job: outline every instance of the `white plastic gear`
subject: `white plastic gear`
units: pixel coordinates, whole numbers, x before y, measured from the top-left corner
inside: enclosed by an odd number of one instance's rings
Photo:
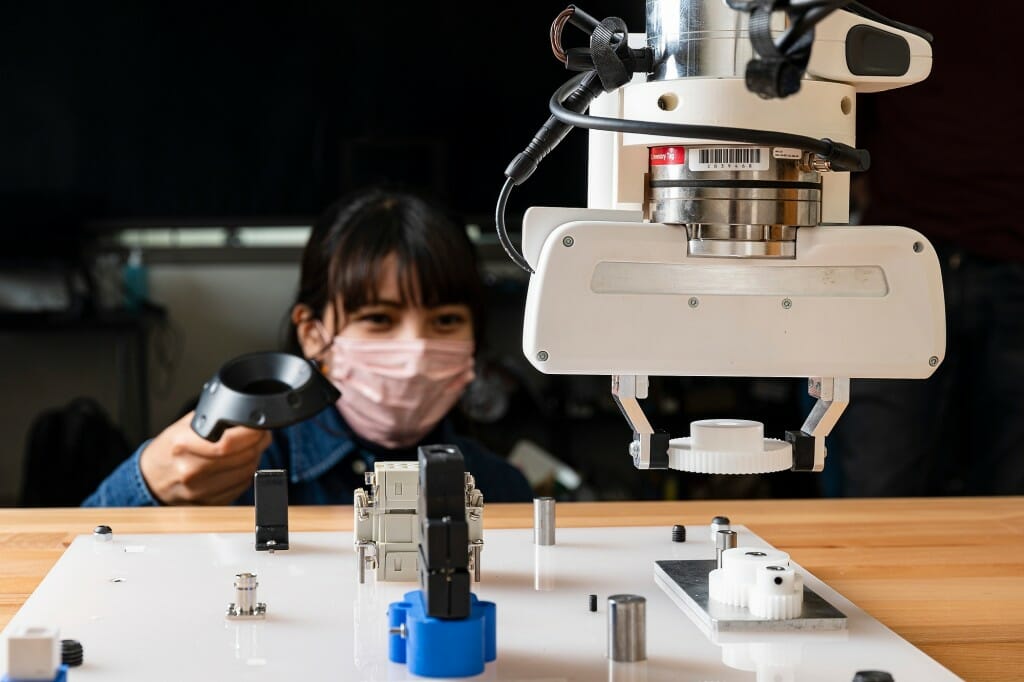
[[[753,616],[769,620],[793,619],[799,616],[802,610],[803,588],[803,581],[801,576],[795,572],[793,568],[787,565],[767,565],[758,568],[754,585],[750,588],[748,608]]]
[[[764,451],[759,453],[692,450],[690,444],[690,438],[679,438],[670,440],[669,455],[669,464],[672,469],[696,473],[713,474],[749,474],[768,473],[792,468],[792,449],[790,443],[774,439],[765,439]]]
[[[800,614],[802,609],[802,591],[788,594],[767,594],[751,589],[749,600],[749,611],[753,616],[767,620],[780,620],[797,618]]]
[[[766,548],[745,546],[724,550],[722,560],[723,564],[722,568],[713,570],[709,573],[709,597],[715,601],[737,607],[748,607],[750,602],[750,594],[755,585],[759,573],[765,566],[772,565],[788,566],[789,554],[773,548]]]
[[[766,473],[788,469],[792,467],[792,445],[782,440],[763,437],[763,424],[757,421],[729,419],[698,420],[691,423],[691,436],[673,439],[669,442],[669,466],[673,469],[697,473],[716,474],[749,474]]]
[[[714,569],[709,574],[709,596],[712,600],[732,606],[747,608],[750,590],[750,585],[730,580],[724,569]]]

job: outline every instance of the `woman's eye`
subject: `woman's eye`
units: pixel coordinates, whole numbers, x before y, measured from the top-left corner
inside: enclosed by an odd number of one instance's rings
[[[450,328],[460,326],[466,322],[466,316],[456,313],[446,313],[437,316],[435,319],[435,324],[440,327],[445,328]]]
[[[374,326],[387,326],[391,324],[391,318],[389,315],[382,313],[368,313],[357,316],[357,321],[365,323]]]

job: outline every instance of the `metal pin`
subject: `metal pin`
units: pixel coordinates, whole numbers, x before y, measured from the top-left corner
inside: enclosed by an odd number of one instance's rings
[[[481,578],[481,559],[482,543],[476,542],[471,545],[472,555],[472,560],[474,572],[474,582],[480,582]]]
[[[358,569],[358,579],[360,584],[364,584],[365,580],[366,548],[364,544],[359,544],[357,547],[358,559],[357,557]]]
[[[228,618],[239,619],[263,618],[266,613],[266,604],[257,602],[256,590],[258,586],[257,575],[253,573],[245,572],[237,574],[234,584],[236,601],[229,606],[227,614]]]
[[[234,584],[236,591],[236,602],[239,612],[245,614],[249,614],[254,611],[256,604],[256,589],[258,585],[255,574],[249,573],[241,573],[236,575],[236,580]]]
[[[710,538],[711,542],[717,542],[717,532],[720,530],[727,530],[731,528],[730,519],[724,516],[715,516],[710,523]]]
[[[736,531],[730,530],[721,530],[717,532],[716,541],[716,550],[717,568],[722,568],[723,560],[723,552],[728,549],[737,547],[738,540]]]
[[[608,596],[608,658],[617,662],[634,662],[646,660],[646,599],[640,595],[619,594]]]
[[[534,498],[534,543],[537,545],[546,546],[555,545],[555,499],[551,497]]]

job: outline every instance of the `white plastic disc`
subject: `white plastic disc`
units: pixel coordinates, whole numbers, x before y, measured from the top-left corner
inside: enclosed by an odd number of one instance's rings
[[[792,446],[789,442],[763,437],[763,423],[755,421],[734,419],[698,420],[691,423],[691,436],[673,439],[669,442],[669,466],[673,469],[697,473],[720,474],[747,474],[766,473],[788,469],[792,467]]]

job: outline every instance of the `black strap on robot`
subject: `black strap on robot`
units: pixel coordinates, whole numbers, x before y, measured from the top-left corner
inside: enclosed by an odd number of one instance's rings
[[[794,40],[782,47],[777,44],[771,33],[772,14],[777,10],[784,10],[793,26],[802,20],[806,11],[795,10],[788,0],[757,0],[750,3],[749,36],[753,47],[759,58],[748,62],[745,73],[745,81],[748,89],[763,98],[784,98],[799,91],[800,82],[808,64],[814,39],[813,27],[798,34]],[[736,8],[735,3],[730,3],[730,7]]]

